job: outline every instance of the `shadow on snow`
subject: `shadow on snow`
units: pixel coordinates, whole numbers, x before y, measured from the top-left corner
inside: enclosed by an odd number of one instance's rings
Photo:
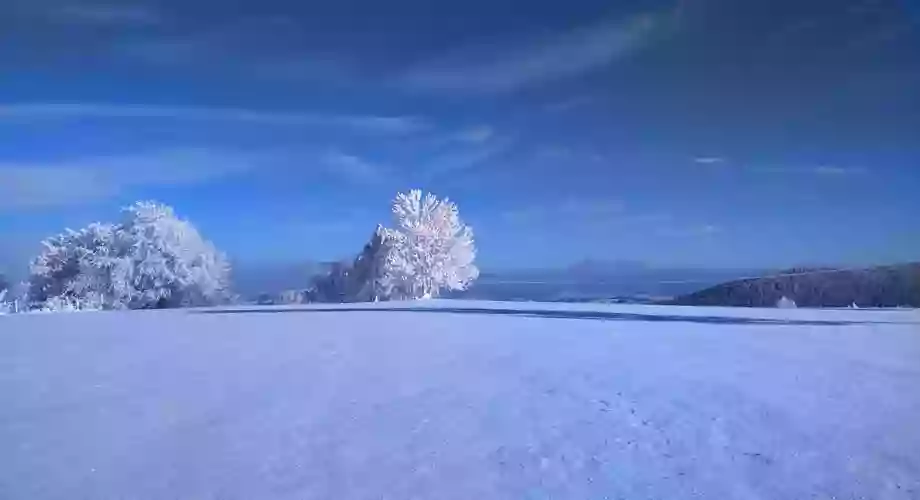
[[[245,309],[196,311],[200,314],[241,314],[258,313],[267,314],[290,313],[322,313],[367,312],[385,313],[390,312],[413,312],[443,314],[497,315],[536,318],[567,319],[580,319],[610,321],[681,322],[709,324],[742,325],[780,325],[803,326],[841,326],[876,323],[869,321],[814,320],[805,320],[754,318],[718,316],[663,315],[593,311],[537,310],[526,310],[495,308],[449,308],[407,307],[385,308],[357,307],[315,308],[293,307],[281,309]]]

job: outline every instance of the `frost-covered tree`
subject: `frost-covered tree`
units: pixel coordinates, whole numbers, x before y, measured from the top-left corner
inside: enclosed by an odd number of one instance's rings
[[[134,292],[128,307],[135,308],[200,306],[224,302],[229,296],[229,283],[230,267],[226,257],[208,241],[204,239],[192,224],[177,217],[171,207],[153,202],[139,202],[125,210],[123,223],[119,229],[119,235],[130,243],[131,247],[127,255],[130,261],[131,282]]]
[[[479,272],[474,263],[476,253],[471,228],[460,219],[457,206],[447,199],[441,200],[431,194],[423,196],[420,190],[398,194],[391,207],[396,227],[391,229],[378,226],[363,250],[351,264],[338,263],[325,275],[316,279],[306,295],[307,300],[317,302],[357,302],[430,298],[439,296],[442,290],[465,290],[478,276]]]
[[[423,196],[421,190],[412,190],[407,193],[399,193],[393,202],[392,211],[396,227],[390,231],[381,283],[392,299],[416,299],[437,297],[442,290],[464,290],[479,276],[479,270],[474,264],[476,254],[472,229],[460,219],[457,205],[445,198],[441,200],[429,192]]]
[[[122,223],[116,224],[93,224],[79,231],[69,231],[45,241],[42,253],[31,262],[28,299],[35,308],[55,308],[62,303],[76,308],[131,309],[193,306],[220,303],[228,298],[229,268],[225,257],[200,235],[193,225],[178,218],[170,207],[152,202],[139,202],[124,210]]]
[[[119,271],[125,272],[126,268],[124,255],[128,246],[118,238],[116,225],[95,223],[77,231],[71,230],[43,241],[43,251],[31,262],[28,286],[28,301],[38,308],[58,309],[57,304],[72,303],[77,308],[81,308],[83,302],[105,303],[104,308],[124,308],[129,295],[125,276],[119,276]]]

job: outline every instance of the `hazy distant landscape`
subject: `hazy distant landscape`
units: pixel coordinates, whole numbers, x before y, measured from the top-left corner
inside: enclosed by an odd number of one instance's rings
[[[496,271],[485,271],[468,290],[448,293],[443,298],[509,301],[669,303],[688,305],[715,305],[761,307],[773,307],[781,296],[793,298],[801,307],[846,307],[855,303],[862,307],[877,307],[920,306],[920,263],[904,264],[861,269],[835,269],[829,265],[780,269],[706,269],[657,267],[634,262],[609,262],[586,260],[564,268]],[[238,292],[245,301],[258,301],[260,297],[272,297],[272,302],[284,302],[278,297],[286,291],[302,289],[314,276],[322,275],[327,266],[315,262],[280,266],[240,266],[235,269],[234,280]]]
[[[584,261],[565,268],[483,272],[479,279],[467,290],[446,293],[443,298],[503,301],[656,303],[691,305],[716,305],[758,307],[774,307],[778,299],[785,295],[793,297],[801,307],[845,307],[855,303],[863,307],[920,306],[920,263],[851,270],[835,270],[830,267],[814,267],[779,270],[759,269],[705,269],[656,267],[635,263]],[[329,264],[305,261],[301,263],[265,265],[239,264],[234,267],[233,278],[234,291],[244,303],[285,303],[285,295],[308,288],[312,281],[328,272]],[[0,288],[4,287],[4,278],[0,274]],[[13,287],[11,278],[6,283]]]
[[[564,269],[557,269],[484,273],[469,290],[449,295],[454,298],[494,300],[563,301],[593,301],[609,299],[617,299],[634,301],[663,300],[690,293],[727,281],[744,277],[762,275],[763,270],[735,270],[658,268],[640,264],[626,263],[586,261]]]
[[[731,280],[762,275],[768,271],[757,269],[705,269],[656,267],[641,263],[585,260],[567,267],[523,270],[484,270],[477,281],[468,290],[446,294],[445,298],[524,301],[589,301],[626,298],[636,301],[667,299],[694,292]],[[233,281],[236,292],[245,300],[256,300],[261,295],[277,296],[285,291],[306,288],[314,276],[321,276],[328,271],[329,263],[303,262],[280,265],[237,264],[234,268]]]

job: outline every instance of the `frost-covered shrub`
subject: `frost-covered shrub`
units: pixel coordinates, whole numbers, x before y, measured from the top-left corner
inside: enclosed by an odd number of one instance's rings
[[[777,302],[776,307],[782,309],[794,309],[798,307],[795,301],[783,295]]]
[[[278,299],[278,303],[283,304],[299,304],[304,302],[304,295],[303,291],[299,290],[285,290],[280,293]]]
[[[25,283],[18,283],[0,291],[0,314],[9,314],[21,312],[22,307],[21,304],[25,302]]]
[[[123,221],[117,225],[95,223],[79,231],[71,230],[43,242],[44,251],[31,262],[28,299],[33,308],[63,310],[68,308],[131,309],[208,305],[224,301],[228,296],[229,267],[224,256],[205,240],[189,222],[179,219],[170,207],[152,202],[139,202],[124,210]]]
[[[83,298],[72,296],[58,296],[50,298],[42,303],[39,312],[64,312],[91,311],[103,309],[99,296],[94,296]]]
[[[79,300],[91,294],[105,296],[112,304],[118,304],[123,300],[126,292],[112,270],[122,262],[121,254],[125,253],[124,243],[117,237],[115,225],[94,223],[78,231],[68,230],[64,233],[43,241],[44,250],[31,262],[28,286],[28,301],[38,308],[44,308],[47,302],[56,299],[48,308],[58,310],[65,308],[58,299],[65,299],[67,303]]]

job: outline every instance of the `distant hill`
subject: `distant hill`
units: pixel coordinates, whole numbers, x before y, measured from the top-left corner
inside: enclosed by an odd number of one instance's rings
[[[469,291],[448,294],[448,298],[459,298],[489,300],[511,300],[580,302],[585,301],[621,301],[642,302],[666,300],[726,281],[749,276],[764,275],[764,270],[738,269],[674,268],[657,267],[639,262],[623,261],[584,260],[564,268],[499,271],[485,271]]]
[[[764,307],[773,307],[782,296],[792,298],[800,307],[845,307],[855,303],[861,307],[892,307],[903,306],[920,307],[920,262],[860,269],[797,269],[764,277],[736,280],[679,297],[673,302],[682,305],[710,305]]]

